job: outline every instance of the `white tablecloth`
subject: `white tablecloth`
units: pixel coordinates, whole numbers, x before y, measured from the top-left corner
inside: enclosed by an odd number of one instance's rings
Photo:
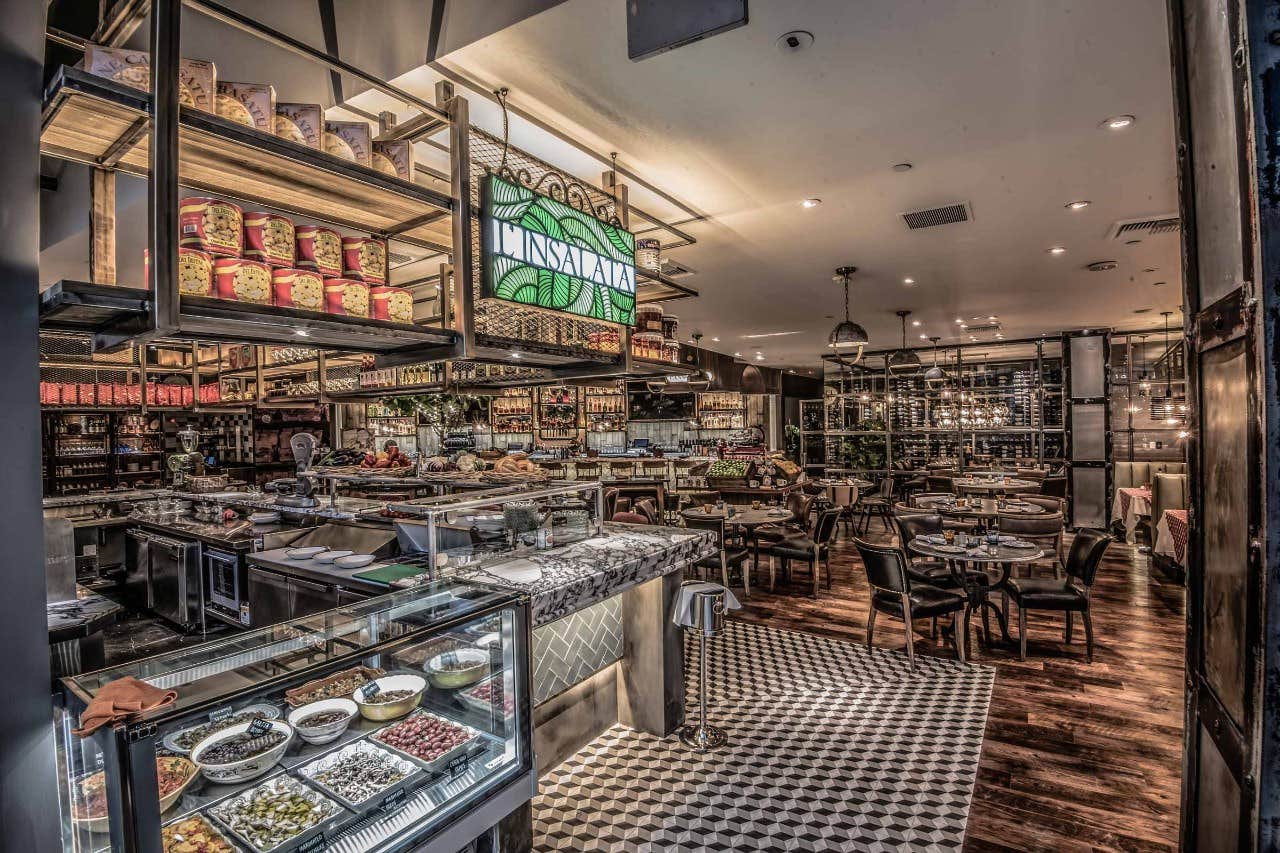
[[[1152,510],[1150,489],[1146,487],[1137,488],[1117,488],[1113,499],[1111,521],[1120,521],[1124,528],[1126,541],[1131,544],[1135,541],[1135,533],[1138,519],[1142,516],[1150,517]]]

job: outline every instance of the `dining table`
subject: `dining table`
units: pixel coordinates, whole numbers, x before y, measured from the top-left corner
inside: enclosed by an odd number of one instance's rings
[[[987,544],[984,537],[955,534],[954,544],[948,544],[943,535],[926,534],[913,538],[907,549],[914,554],[945,561],[956,588],[964,593],[966,601],[962,627],[967,656],[971,616],[976,609],[981,611],[983,622],[983,636],[986,644],[992,644],[988,613],[995,612],[1003,642],[1012,644],[1005,610],[990,600],[990,593],[1004,589],[1014,565],[1031,562],[1044,556],[1044,551],[1031,542],[1011,536],[1000,536],[994,547]]]
[[[1002,514],[1036,516],[1048,511],[1038,504],[1010,499],[982,498],[968,498],[962,506],[956,497],[948,495],[944,496],[920,496],[914,500],[917,507],[934,511],[941,515],[954,518],[973,519],[982,527],[988,526],[990,522]]]
[[[1189,529],[1188,522],[1188,512],[1184,509],[1170,509],[1163,512],[1157,524],[1153,553],[1167,557],[1179,566],[1185,567]]]
[[[1111,521],[1121,523],[1125,531],[1125,541],[1130,544],[1134,544],[1138,520],[1142,517],[1150,517],[1152,510],[1152,494],[1149,485],[1138,487],[1117,487],[1112,505]]]
[[[953,486],[958,490],[991,494],[1000,494],[1012,489],[1038,489],[1040,485],[1037,481],[1009,477],[958,477],[953,479]]]
[[[756,528],[768,524],[779,524],[791,519],[793,515],[792,511],[785,507],[774,507],[762,506],[758,509],[748,506],[737,506],[726,504],[722,507],[712,506],[710,513],[703,507],[695,507],[681,511],[681,517],[698,520],[723,519],[726,525],[742,529],[748,546],[753,554],[753,569],[759,569],[759,545],[756,535]]]

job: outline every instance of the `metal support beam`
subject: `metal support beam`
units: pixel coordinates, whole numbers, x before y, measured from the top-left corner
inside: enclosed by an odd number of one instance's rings
[[[148,201],[149,249],[152,274],[152,336],[169,334],[177,330],[179,323],[178,277],[177,268],[179,237],[178,221],[179,201],[179,79],[181,0],[156,0],[151,9],[151,87],[154,103],[150,150],[150,175]]]
[[[144,136],[150,128],[150,117],[143,116],[134,121],[103,153],[97,160],[98,164],[107,169],[114,168],[123,157],[131,151]]]
[[[453,93],[453,86],[442,80],[437,86],[437,98],[445,106],[451,122],[450,135],[451,193],[453,201],[452,260],[453,274],[450,304],[452,311],[452,328],[460,333],[462,342],[461,357],[468,357],[474,350],[474,306],[473,277],[478,259],[474,257],[472,238],[474,223],[472,200],[473,190],[470,168],[469,119],[469,107],[466,99]],[[446,290],[442,284],[442,300]]]
[[[116,255],[116,173],[102,168],[92,168],[90,172],[90,209],[89,222],[90,240],[89,263],[90,281],[96,284],[113,285],[117,283]]]
[[[150,9],[150,0],[118,0],[104,15],[93,35],[89,40],[93,43],[107,46],[118,47],[128,40],[146,17]]]

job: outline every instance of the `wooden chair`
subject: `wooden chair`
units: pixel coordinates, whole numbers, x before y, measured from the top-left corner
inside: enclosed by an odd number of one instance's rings
[[[885,531],[891,530],[891,519],[895,482],[891,476],[885,476],[881,481],[876,496],[862,497],[858,502],[856,507],[863,519],[862,534],[866,536],[872,516],[880,517]]]
[[[904,622],[906,652],[911,669],[915,667],[913,643],[913,620],[917,618],[935,618],[949,614],[952,616],[952,636],[959,660],[965,662],[964,637],[967,633],[967,625],[961,626],[958,614],[964,611],[967,600],[963,594],[926,584],[912,582],[902,552],[896,547],[875,545],[856,538],[854,542],[862,560],[872,592],[867,621],[867,648],[872,649],[874,629],[877,613],[883,613]]]
[[[1094,640],[1090,611],[1090,592],[1103,555],[1113,538],[1102,530],[1083,528],[1075,534],[1065,565],[1066,578],[1010,578],[1006,586],[1008,595],[1018,607],[1020,660],[1026,659],[1026,611],[1031,610],[1061,611],[1066,614],[1065,642],[1069,644],[1072,638],[1073,614],[1080,611],[1085,628],[1087,661],[1092,663]]]
[[[721,518],[700,518],[685,517],[686,528],[710,531],[714,534],[714,541],[718,549],[717,553],[696,562],[695,566],[702,569],[719,569],[721,573],[722,583],[726,588],[730,588],[729,575],[729,567],[741,567],[744,593],[749,595],[749,561],[750,551],[743,545],[727,540],[725,532],[725,520]]]

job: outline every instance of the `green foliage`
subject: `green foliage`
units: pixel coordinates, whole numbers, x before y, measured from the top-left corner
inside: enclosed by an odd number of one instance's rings
[[[382,402],[391,413],[405,417],[418,417],[420,421],[430,426],[436,434],[440,447],[448,433],[465,425],[468,408],[480,399],[476,396],[447,393],[432,393],[382,398]]]
[[[784,428],[784,450],[787,457],[798,464],[801,462],[801,430],[799,426],[795,424],[786,424]]]
[[[840,462],[842,467],[858,470],[877,470],[884,469],[887,461],[887,438],[883,435],[857,435],[843,437],[840,444]],[[867,419],[854,424],[852,429],[856,431],[881,432],[885,431],[885,422],[879,419]]]

